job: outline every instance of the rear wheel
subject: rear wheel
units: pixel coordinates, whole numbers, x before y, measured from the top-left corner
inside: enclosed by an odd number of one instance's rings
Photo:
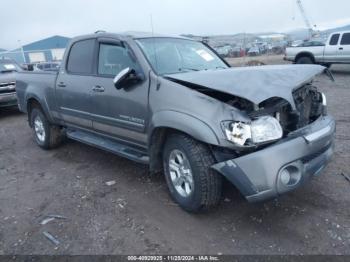
[[[309,57],[305,56],[303,57],[301,57],[297,59],[296,63],[299,64],[314,64],[313,60]]]
[[[61,128],[57,126],[50,124],[46,117],[42,111],[42,110],[38,108],[33,108],[30,114],[31,127],[32,126],[34,133],[35,139],[38,145],[44,149],[48,149],[56,147],[60,144],[61,144],[62,140],[63,137]]]
[[[163,153],[163,163],[165,176],[170,193],[173,199],[184,209],[192,212],[196,212],[209,209],[217,206],[220,201],[222,186],[222,177],[210,168],[215,163],[214,159],[210,151],[206,145],[199,142],[186,135],[180,134],[173,134],[167,139]]]

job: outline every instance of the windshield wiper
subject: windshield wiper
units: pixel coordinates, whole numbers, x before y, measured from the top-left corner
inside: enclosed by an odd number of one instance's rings
[[[199,69],[191,68],[180,68],[177,70],[181,71],[185,71],[183,70],[190,71],[201,71]]]

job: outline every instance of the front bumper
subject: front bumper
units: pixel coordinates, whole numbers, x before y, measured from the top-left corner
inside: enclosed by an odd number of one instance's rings
[[[8,93],[0,94],[0,107],[12,106],[17,105],[17,97],[16,92],[10,92],[12,93]]]
[[[313,176],[318,175],[328,163],[333,153],[334,146],[335,122],[333,118],[329,116],[323,116],[308,126],[289,135],[289,137],[271,146],[256,152],[252,153],[230,160],[215,164],[211,167],[222,174],[232,183],[236,186],[249,202],[255,202],[273,198],[279,195],[293,190],[299,187],[306,181]],[[288,184],[284,178],[286,172],[289,173],[291,179]]]

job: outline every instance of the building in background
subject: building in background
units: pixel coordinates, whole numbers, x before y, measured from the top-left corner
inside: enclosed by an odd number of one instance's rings
[[[48,38],[44,39],[28,44],[22,46],[14,50],[8,51],[0,51],[0,57],[9,58],[15,60],[18,64],[29,63],[36,63],[45,62],[60,61],[62,60],[65,49],[67,45],[71,38],[56,35]]]

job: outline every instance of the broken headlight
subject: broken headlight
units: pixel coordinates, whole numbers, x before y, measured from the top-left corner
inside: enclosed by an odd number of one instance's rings
[[[281,138],[283,134],[282,128],[277,119],[271,116],[263,116],[254,120],[250,123],[236,122],[225,122],[224,127],[224,131],[226,136],[228,140],[236,144],[243,146],[249,140],[257,144],[276,140]]]
[[[262,116],[253,121],[252,122],[251,126],[252,140],[254,143],[258,143],[267,142],[279,139],[282,137],[283,133],[282,127],[281,126],[277,119],[271,116]]]

